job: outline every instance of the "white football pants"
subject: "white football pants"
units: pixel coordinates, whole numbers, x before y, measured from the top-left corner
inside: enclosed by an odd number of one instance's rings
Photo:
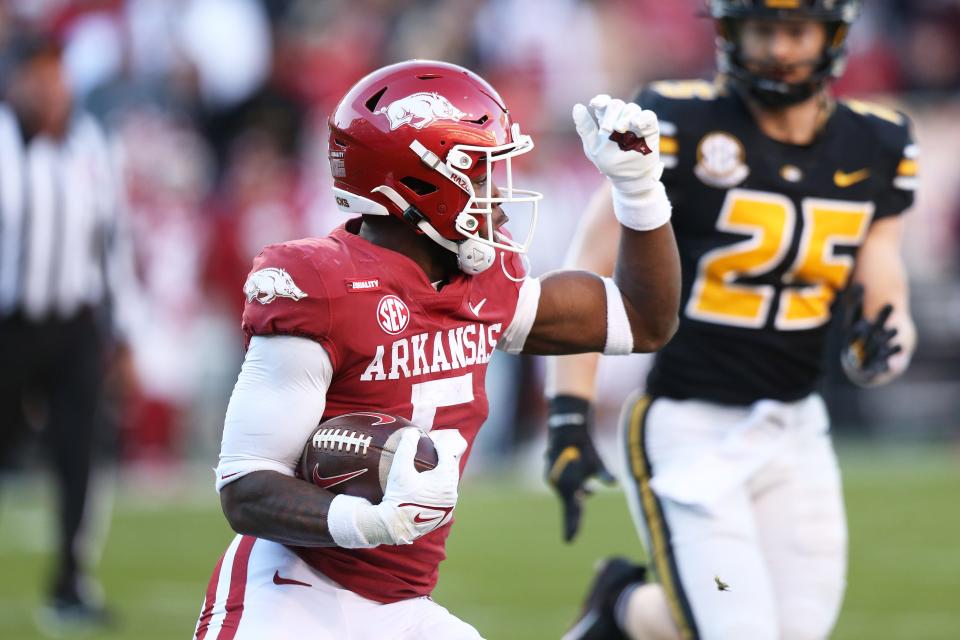
[[[680,401],[635,395],[627,401],[621,422],[621,443],[628,472],[624,484],[632,515],[648,551],[654,576],[661,583],[682,637],[706,640],[821,640],[828,637],[838,616],[845,585],[847,535],[839,470],[828,433],[828,416],[819,394],[791,403],[764,400],[747,407],[732,407],[697,401]]]
[[[483,640],[477,631],[428,597],[420,597],[389,604],[383,604],[369,600],[341,587],[308,565],[283,545],[249,536],[236,536],[218,564],[211,579],[194,635],[194,640],[289,640],[298,636],[315,640],[418,640],[422,639]]]

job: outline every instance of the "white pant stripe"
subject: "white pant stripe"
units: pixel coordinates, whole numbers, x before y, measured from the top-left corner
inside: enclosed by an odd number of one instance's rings
[[[220,572],[212,616],[210,622],[207,638],[211,640],[216,640],[219,636],[221,628],[227,613],[226,605],[230,591],[233,566],[237,550],[243,537],[237,535],[226,551]]]

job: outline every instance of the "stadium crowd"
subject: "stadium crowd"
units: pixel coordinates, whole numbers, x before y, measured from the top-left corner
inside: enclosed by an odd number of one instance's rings
[[[5,42],[24,27],[40,30],[61,39],[73,89],[84,107],[105,123],[122,170],[141,292],[130,338],[140,385],[121,417],[121,459],[152,462],[179,460],[185,450],[211,457],[217,446],[225,403],[243,355],[239,321],[243,282],[253,256],[267,243],[324,233],[343,221],[330,195],[326,152],[326,118],[336,98],[365,73],[385,63],[414,57],[441,59],[474,68],[499,88],[542,150],[521,169],[545,196],[542,220],[531,255],[534,274],[559,266],[583,204],[601,178],[582,158],[569,119],[570,104],[599,92],[629,94],[646,81],[667,77],[708,77],[713,67],[712,27],[699,0],[444,0],[47,0],[0,5],[0,71]],[[922,188],[908,226],[907,259],[914,282],[917,321],[923,338],[910,374],[870,407],[857,408],[857,394],[837,380],[838,423],[868,420],[876,429],[912,420],[940,433],[957,429],[957,364],[960,360],[960,259],[960,170],[954,160],[960,132],[960,4],[947,0],[871,1],[851,35],[849,70],[836,87],[837,93],[896,103],[914,116],[922,155]],[[538,428],[540,363],[532,359],[498,363],[500,386],[486,445],[500,448]],[[644,358],[636,358],[609,388],[611,413],[639,375]],[[927,399],[919,415],[905,413],[897,399],[910,392]]]

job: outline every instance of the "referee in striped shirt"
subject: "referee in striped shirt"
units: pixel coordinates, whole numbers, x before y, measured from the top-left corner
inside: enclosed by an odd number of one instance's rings
[[[20,34],[3,54],[6,64],[0,113],[0,457],[11,457],[31,426],[39,428],[43,453],[48,456],[58,492],[59,550],[43,619],[67,627],[105,622],[102,599],[89,576],[88,493],[101,415],[100,408],[108,366],[117,354],[127,354],[123,339],[124,314],[133,293],[133,260],[120,219],[120,186],[104,133],[92,117],[74,109],[58,43],[45,37]]]

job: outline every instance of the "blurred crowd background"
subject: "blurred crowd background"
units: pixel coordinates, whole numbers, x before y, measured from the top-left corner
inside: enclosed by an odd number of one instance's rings
[[[122,170],[140,287],[131,337],[137,383],[116,414],[116,452],[124,463],[164,467],[186,460],[215,465],[224,410],[243,356],[240,322],[243,283],[253,256],[267,243],[325,233],[343,221],[331,197],[326,153],[326,118],[340,96],[359,78],[380,65],[415,57],[447,60],[474,68],[497,88],[540,148],[517,168],[531,187],[546,193],[530,260],[535,275],[560,265],[576,223],[600,177],[583,158],[569,118],[571,105],[601,92],[629,97],[644,81],[712,76],[714,65],[713,28],[700,0],[105,0],[9,0],[0,4],[0,74],[5,42],[26,25],[55,35],[63,41],[71,83],[81,105],[105,123]],[[840,430],[858,430],[876,437],[956,439],[960,431],[960,67],[960,0],[869,0],[851,35],[848,70],[835,92],[897,106],[912,115],[921,149],[921,190],[908,224],[907,254],[920,342],[911,372],[882,393],[860,394],[832,373],[825,388]],[[494,412],[478,456],[489,463],[543,431],[540,361],[499,356],[489,376]],[[601,431],[608,431],[621,399],[642,381],[647,359],[633,356],[605,366],[599,415]]]

